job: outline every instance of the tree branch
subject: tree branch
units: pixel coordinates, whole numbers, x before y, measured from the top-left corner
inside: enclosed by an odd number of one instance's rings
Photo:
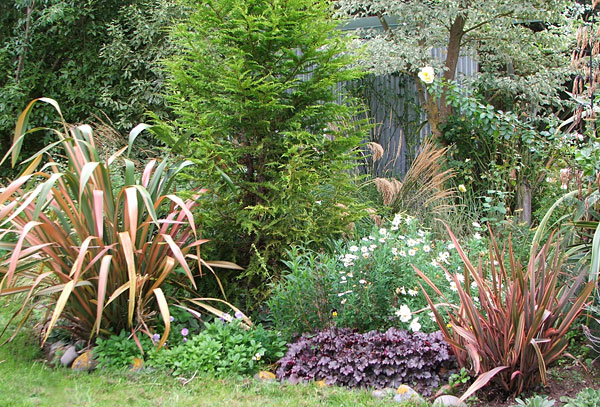
[[[498,18],[510,16],[513,12],[506,12],[494,16],[487,20],[481,22],[463,31],[463,35],[468,33],[469,32],[477,29],[481,27],[486,24],[490,23]]]
[[[30,24],[31,14],[35,6],[35,0],[33,0],[30,6],[27,6],[26,12],[25,35],[22,52],[19,56],[16,70],[15,75],[16,82],[20,81],[21,74],[24,68],[23,66],[26,52],[26,48],[28,44],[29,40],[30,28]]]

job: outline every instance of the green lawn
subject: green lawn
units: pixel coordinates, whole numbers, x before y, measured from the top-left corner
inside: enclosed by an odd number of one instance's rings
[[[31,334],[31,330],[24,329],[13,342],[0,347],[0,407],[49,406],[55,407],[70,406],[163,406],[167,407],[176,406],[196,407],[201,406],[338,406],[381,406],[390,404],[375,399],[366,391],[350,391],[339,388],[320,388],[314,385],[285,385],[277,383],[260,383],[253,379],[241,378],[222,380],[210,378],[196,378],[184,386],[179,379],[169,377],[162,373],[119,373],[98,371],[91,373],[74,372],[68,369],[51,369],[44,364],[37,339]],[[4,326],[9,308],[5,300],[0,299],[0,327]]]

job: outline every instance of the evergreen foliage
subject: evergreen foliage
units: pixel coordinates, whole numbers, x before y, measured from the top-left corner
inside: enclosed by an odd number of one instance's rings
[[[346,52],[348,41],[336,28],[339,23],[328,18],[331,13],[330,2],[323,0],[191,0],[186,3],[192,10],[188,22],[178,25],[172,34],[182,53],[169,61],[170,78],[168,99],[176,114],[178,133],[164,133],[163,138],[178,152],[187,155],[199,164],[193,178],[212,190],[211,199],[202,202],[201,215],[207,237],[222,243],[224,254],[246,267],[243,293],[251,303],[265,297],[265,283],[278,276],[279,260],[292,242],[311,242],[318,247],[330,237],[344,232],[356,213],[350,198],[355,157],[362,135],[361,124],[352,122],[356,112],[355,101],[343,96],[343,90],[333,91],[340,84],[360,77],[362,72],[352,67],[353,57]]]

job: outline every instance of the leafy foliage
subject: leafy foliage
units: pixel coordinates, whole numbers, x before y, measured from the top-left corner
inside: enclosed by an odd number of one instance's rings
[[[274,331],[268,331],[260,326],[253,327],[249,329],[236,318],[229,322],[218,320],[205,324],[205,329],[185,342],[173,347],[149,354],[149,365],[171,371],[173,375],[192,374],[196,372],[212,374],[218,376],[245,375],[253,373],[266,363],[272,363],[284,355],[285,343]]]
[[[552,255],[550,251],[553,241],[551,236],[539,252],[533,245],[529,263],[524,267],[515,258],[509,240],[508,253],[501,253],[492,235],[488,261],[480,261],[476,268],[464,253],[452,232],[447,229],[464,264],[464,287],[454,273],[448,273],[456,285],[460,299],[460,305],[446,307],[447,320],[443,318],[431,299],[426,295],[444,337],[451,346],[461,367],[467,367],[480,376],[465,394],[463,399],[493,378],[508,391],[518,394],[537,385],[541,381],[546,383],[546,368],[560,357],[568,344],[566,332],[584,306],[594,286],[593,282],[582,286],[586,275],[582,271],[572,283],[563,281],[561,277],[563,257],[557,244]],[[445,298],[433,282],[423,273],[416,268],[417,273],[440,297]],[[472,295],[471,288],[472,281],[478,289],[478,296]],[[451,326],[445,325],[448,319]]]
[[[600,389],[595,389],[589,388],[583,390],[577,394],[578,395],[574,398],[561,397],[561,401],[566,403],[562,405],[565,407],[597,407],[600,403]]]
[[[289,349],[285,357],[278,362],[277,377],[294,382],[306,380],[323,380],[327,383],[352,387],[372,387],[376,388],[397,387],[402,384],[408,384],[415,387],[421,393],[428,394],[441,383],[441,370],[453,367],[454,359],[450,353],[450,349],[439,332],[431,334],[412,333],[392,328],[383,333],[374,331],[363,334],[347,329],[337,329],[333,328],[313,335],[305,334],[297,341],[289,345]]]
[[[165,77],[162,61],[176,52],[176,45],[169,40],[168,29],[175,23],[183,19],[186,9],[181,3],[169,0],[139,0],[128,4],[124,1],[113,20],[107,26],[108,39],[102,45],[99,55],[102,64],[99,68],[104,78],[102,85],[98,91],[99,97],[94,107],[101,109],[104,114],[112,119],[115,127],[122,131],[131,128],[142,120],[144,112],[151,111],[154,117],[165,119],[170,116],[171,112],[164,97]],[[151,148],[151,144],[143,147]]]
[[[105,339],[99,338],[96,341],[96,345],[93,349],[94,358],[98,361],[98,368],[105,368],[125,369],[132,365],[135,358],[143,358],[142,352],[131,336],[126,331],[122,331],[117,335],[112,335]],[[147,351],[153,347],[151,340],[145,336],[139,339],[143,349]]]
[[[475,197],[481,199],[478,205],[480,211],[485,214],[484,220],[496,225],[504,224],[506,216],[521,212],[521,218],[531,224],[531,215],[537,208],[533,202],[525,207],[523,200],[525,193],[540,196],[546,185],[547,163],[552,161],[554,157],[562,153],[561,143],[551,122],[537,123],[526,117],[519,117],[516,113],[500,111],[487,102],[482,101],[482,96],[469,94],[455,83],[435,83],[433,93],[440,97],[443,88],[446,93],[446,102],[455,109],[455,113],[442,128],[442,140],[451,147],[449,164],[456,172],[457,182],[465,184]],[[542,126],[544,131],[538,131]]]
[[[416,265],[435,282],[449,299],[458,300],[454,283],[445,277],[441,265],[451,265],[462,277],[462,269],[453,265],[461,260],[453,245],[440,240],[436,241],[431,232],[423,227],[417,219],[407,214],[397,214],[391,222],[380,227],[375,226],[364,237],[354,240],[337,242],[334,254],[305,251],[296,248],[289,252],[289,260],[284,261],[288,269],[281,282],[273,289],[273,295],[268,303],[276,326],[287,336],[317,331],[332,325],[356,329],[362,332],[374,329],[386,329],[393,326],[430,332],[437,328],[430,315],[425,297],[418,290],[417,278],[411,266]],[[479,232],[469,240],[469,249],[476,255],[485,249],[485,244]]]
[[[52,99],[33,100],[19,118],[11,151],[14,166],[25,137],[33,131],[27,131],[29,116],[36,102],[41,101],[53,106],[60,116],[64,131],[53,130],[59,140],[33,156],[24,173],[0,192],[0,236],[16,236],[16,242],[2,242],[2,248],[8,251],[0,267],[0,295],[26,293],[22,306],[13,317],[22,316],[21,325],[31,313],[31,307],[49,295],[52,314],[47,326],[44,342],[60,318],[68,320],[75,336],[85,339],[118,332],[141,330],[150,335],[150,324],[159,310],[165,324],[165,333],[159,346],[164,344],[170,329],[169,312],[163,286],[168,282],[189,289],[198,287],[194,274],[194,265],[212,270],[212,266],[240,268],[228,262],[207,262],[201,258],[199,248],[206,240],[200,238],[192,212],[195,205],[194,199],[186,201],[173,194],[175,177],[189,162],[150,161],[138,177],[132,160],[123,159],[123,185],[115,184],[113,178],[119,155],[125,152],[125,148],[108,158],[101,160],[96,149],[92,128],[86,125],[69,128],[64,121],[58,104]],[[37,170],[44,153],[59,145],[65,153]],[[130,143],[149,125],[139,125],[130,134]],[[195,305],[219,313],[213,307],[197,299],[192,299]]]
[[[167,64],[170,73],[168,98],[177,117],[175,124],[177,131],[165,131],[162,138],[177,151],[200,164],[190,175],[212,190],[200,203],[200,216],[221,254],[247,267],[241,291],[236,284],[229,290],[252,306],[268,295],[266,283],[279,277],[279,259],[291,243],[302,242],[318,247],[332,237],[341,234],[356,216],[350,196],[353,185],[351,171],[362,132],[351,122],[355,112],[354,101],[333,90],[338,84],[360,77],[360,72],[349,65],[354,61],[347,49],[347,42],[335,28],[338,22],[328,19],[332,9],[329,1],[287,0],[219,0],[189,1],[189,20],[173,30],[174,41],[182,49]]]
[[[15,118],[30,100],[45,94],[70,107],[64,118],[70,123],[88,122],[93,114],[115,120],[114,124],[119,132],[126,132],[142,120],[145,111],[150,110],[162,117],[168,115],[168,108],[160,94],[164,81],[159,60],[174,51],[174,46],[167,41],[166,27],[182,15],[181,5],[169,0],[112,0],[79,2],[74,0],[55,0],[39,1],[7,0],[0,5],[0,132],[0,155],[4,154],[11,144],[11,136]],[[23,148],[28,153],[33,153],[53,141],[52,135],[41,133],[38,138],[30,140]],[[35,115],[35,122],[45,126],[51,126],[53,115],[50,109],[40,109]],[[3,167],[3,177],[12,172],[9,168]],[[146,139],[139,147],[151,148]]]

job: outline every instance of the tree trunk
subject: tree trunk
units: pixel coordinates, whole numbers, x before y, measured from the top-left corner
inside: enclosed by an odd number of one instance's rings
[[[16,83],[20,81],[21,75],[24,68],[24,64],[25,56],[29,42],[30,30],[30,26],[31,14],[34,8],[35,4],[35,0],[33,0],[30,6],[27,7],[26,12],[26,18],[24,39],[22,51],[18,58],[17,66],[15,74]]]
[[[466,17],[462,14],[458,14],[455,19],[450,28],[449,37],[447,48],[447,54],[445,64],[445,70],[443,76],[446,82],[454,80],[456,76],[456,69],[460,54],[462,40],[464,33],[464,29],[466,22]],[[440,98],[439,121],[438,125],[445,123],[452,112],[451,107],[446,102],[445,92]]]
[[[440,113],[437,101],[428,93],[426,88],[422,84],[419,78],[415,74],[415,80],[417,91],[421,105],[424,109],[426,113],[427,117],[427,121],[429,124],[434,138],[439,140],[441,136],[441,133],[439,129],[440,125]]]
[[[439,141],[441,138],[441,132],[440,128],[447,120],[452,111],[446,102],[445,91],[441,96],[440,100],[436,101],[428,94],[426,89],[422,85],[417,76],[416,78],[417,89],[421,103],[427,115],[428,122],[430,126],[434,139]],[[445,65],[445,70],[443,76],[446,82],[454,80],[456,75],[456,69],[460,53],[462,40],[464,33],[464,29],[466,22],[466,16],[463,14],[458,14],[454,20],[450,28]]]

